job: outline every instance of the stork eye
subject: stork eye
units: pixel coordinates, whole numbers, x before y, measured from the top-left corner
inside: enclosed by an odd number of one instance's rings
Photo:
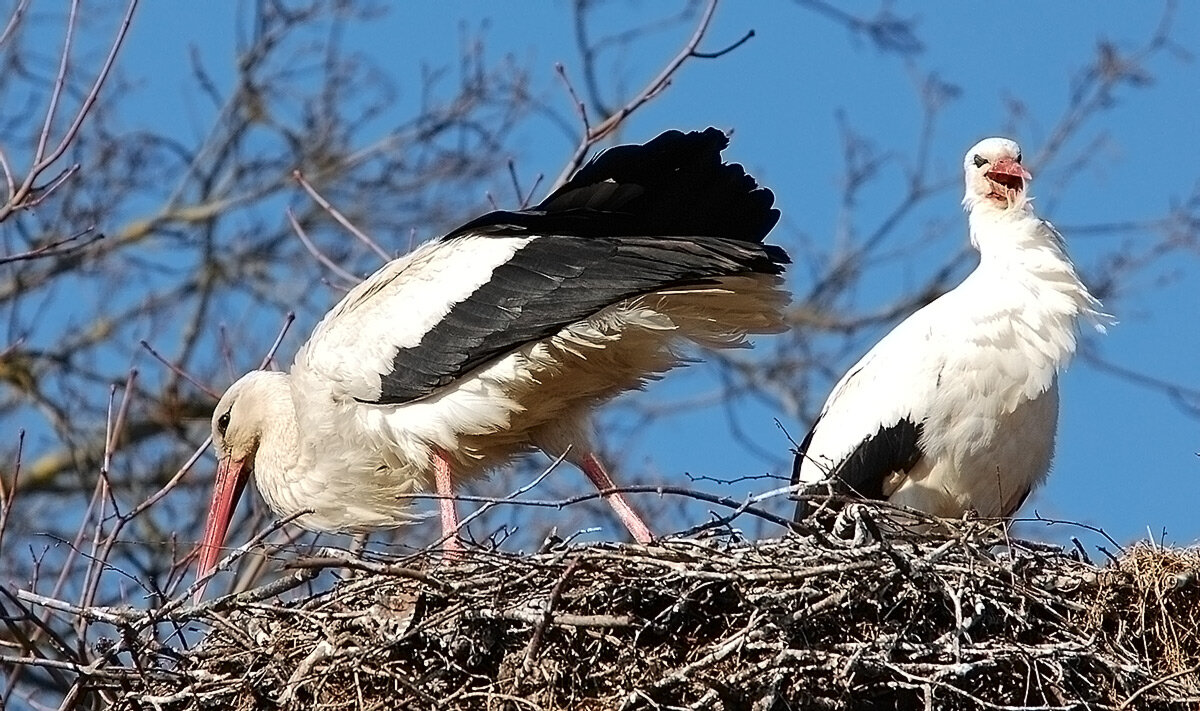
[[[989,163],[989,161],[977,154],[976,154],[973,159],[974,164],[978,169]]]
[[[218,432],[221,436],[225,436],[230,420],[230,411],[227,411],[219,417],[217,421],[217,426]]]
[[[1018,153],[1014,161],[1018,164],[1020,164],[1022,160],[1022,154]]]

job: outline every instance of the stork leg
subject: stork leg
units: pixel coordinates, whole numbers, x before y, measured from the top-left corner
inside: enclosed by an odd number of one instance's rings
[[[434,449],[431,454],[434,466],[435,489],[439,497],[440,520],[442,526],[444,557],[449,560],[453,560],[461,558],[464,549],[458,537],[458,530],[459,526],[456,508],[455,493],[451,473],[451,467],[448,455],[440,449]]]
[[[636,512],[623,495],[617,491],[603,495],[618,517],[636,541],[640,543],[648,543],[652,541],[653,537],[648,526]],[[615,483],[597,457],[591,452],[581,458],[579,466],[600,492],[610,491],[616,488]]]

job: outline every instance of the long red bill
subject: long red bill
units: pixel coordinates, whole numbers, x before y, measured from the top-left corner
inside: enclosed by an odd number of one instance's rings
[[[220,557],[227,530],[235,507],[247,483],[251,468],[247,460],[232,460],[224,457],[219,463],[203,540],[201,544],[197,575],[202,578],[212,572]],[[196,594],[197,601],[202,596],[206,585],[198,590]]]

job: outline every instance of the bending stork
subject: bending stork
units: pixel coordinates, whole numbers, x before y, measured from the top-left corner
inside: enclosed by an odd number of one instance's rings
[[[287,373],[254,371],[232,384],[213,412],[212,431],[219,464],[199,562],[202,576],[213,568],[239,495],[251,477],[272,511],[283,517],[307,510],[295,523],[310,530],[359,532],[402,525],[414,519],[404,494],[433,490],[440,494],[443,531],[457,547],[454,488],[537,448],[578,465],[601,491],[616,487],[592,449],[589,420],[597,406],[681,364],[680,347],[689,343],[717,349],[744,345],[747,334],[782,332],[782,310],[789,300],[780,276],[789,259],[782,249],[762,243],[779,218],[772,195],[736,164],[721,163],[728,138],[713,127],[701,132],[669,131],[643,145],[621,146],[601,153],[538,206],[528,210],[491,212],[387,265],[349,292],[321,321]],[[650,541],[650,530],[620,493],[605,496],[636,540]]]

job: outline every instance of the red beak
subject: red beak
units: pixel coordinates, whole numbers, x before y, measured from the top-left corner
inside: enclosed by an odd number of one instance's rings
[[[201,544],[198,571],[198,577],[203,577],[211,573],[220,557],[221,550],[234,509],[244,489],[253,466],[253,454],[241,460],[222,458],[219,464],[203,540]],[[195,593],[197,601],[203,596],[204,586]]]
[[[1009,158],[1003,158],[993,163],[987,174],[989,178],[995,174],[1014,177],[1027,181],[1032,179],[1032,175],[1019,163],[1015,159]],[[1005,182],[998,179],[997,182]]]

